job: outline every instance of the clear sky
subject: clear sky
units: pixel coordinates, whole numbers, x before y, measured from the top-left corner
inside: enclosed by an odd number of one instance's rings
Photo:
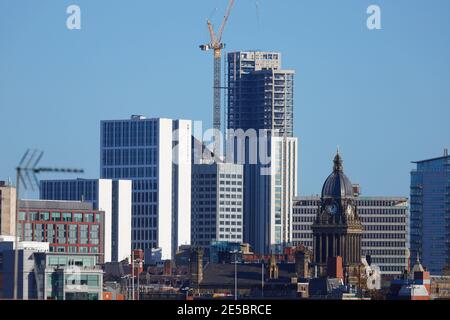
[[[365,195],[409,195],[410,161],[443,155],[443,147],[450,146],[450,0],[237,0],[224,37],[228,51],[246,49],[275,50],[283,52],[283,68],[296,70],[295,93],[295,131],[299,139],[299,190],[301,194],[315,194],[320,192],[323,181],[330,172],[336,147],[340,147],[346,173],[354,183],[359,182]],[[94,0],[0,0],[0,179],[14,178],[14,168],[27,148],[38,148],[46,151],[42,164],[81,167],[87,170],[83,177],[99,177],[99,120],[127,118],[132,114],[142,114],[151,117],[181,118],[206,121],[204,126],[210,126],[212,115],[212,56],[199,50],[198,45],[208,41],[206,19],[211,16],[217,27],[226,6],[227,0]],[[380,5],[382,12],[382,30],[369,31],[366,26],[366,9],[371,4]],[[69,31],[66,27],[66,8],[72,4],[80,5],[82,14],[82,29]]]

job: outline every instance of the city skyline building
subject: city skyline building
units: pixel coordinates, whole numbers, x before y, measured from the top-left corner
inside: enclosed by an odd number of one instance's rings
[[[353,273],[353,268],[360,265],[362,256],[361,245],[361,241],[363,229],[359,215],[359,208],[355,205],[353,187],[351,182],[344,172],[343,167],[343,161],[338,151],[333,161],[333,171],[327,178],[324,183],[316,216],[311,226],[313,238],[314,263],[318,266],[322,275],[327,275],[330,271],[328,267],[329,262],[338,257],[342,258],[342,265],[344,272],[348,274]]]
[[[0,181],[0,235],[14,236],[16,232],[15,228],[16,226],[15,220],[16,196],[16,188],[5,181]]]
[[[228,129],[238,130],[261,129],[269,130],[272,135],[293,137],[293,111],[294,103],[293,99],[294,71],[281,69],[281,53],[277,52],[242,51],[228,53],[228,104],[227,117]]]
[[[411,222],[410,226],[411,246],[411,260],[415,261],[419,258],[422,263],[432,274],[441,275],[445,269],[450,266],[450,176],[450,157],[448,154],[448,149],[445,149],[443,156],[414,162],[417,168],[411,171]]]
[[[92,202],[94,210],[105,211],[105,262],[120,261],[129,257],[131,252],[131,210],[132,184],[130,180],[90,179],[70,179],[66,180],[41,180],[39,194],[41,200],[56,200],[79,201]]]
[[[297,166],[298,140],[293,135],[293,94],[294,70],[281,70],[281,52],[239,51],[229,53],[227,61],[228,66],[227,149],[227,158],[244,165],[244,242],[248,242],[256,253],[281,252],[284,246],[292,241],[292,201],[297,192]]]
[[[132,249],[150,250],[157,247],[162,248],[162,259],[170,259],[174,257],[178,246],[184,244],[190,244],[191,236],[191,164],[192,124],[190,120],[176,120],[160,118],[147,119],[145,116],[135,115],[131,119],[121,120],[109,120],[101,121],[100,166],[100,176],[104,179],[128,179],[132,181]]]
[[[408,225],[409,217],[409,211],[408,198],[404,197],[361,196],[358,192],[355,195],[355,202],[363,228],[361,247],[363,257],[370,254],[372,263],[380,267],[381,274],[384,276],[393,277],[402,275],[404,271],[408,269],[409,261],[409,229]],[[317,209],[320,204],[320,196],[302,196],[295,198],[294,204],[293,225],[293,245],[304,245],[312,250],[313,248],[313,238],[311,226],[317,214]]]
[[[193,165],[192,172],[192,216],[191,233],[192,239],[191,244],[196,247],[201,247],[208,250],[213,241],[222,241],[243,243],[243,170],[242,165],[225,163],[215,163],[213,164],[201,164]]]
[[[103,270],[98,266],[99,258],[96,254],[70,253],[62,253],[50,252],[49,242],[21,241],[18,245],[18,285],[17,290],[19,299],[30,300],[102,300],[103,292]],[[14,281],[15,237],[9,236],[0,236],[0,291],[0,299],[13,299]]]
[[[100,263],[104,263],[104,211],[93,210],[93,204],[88,202],[72,201],[36,200],[20,200],[19,205],[20,203],[17,228],[19,240],[26,242],[48,242],[50,252],[67,253],[88,253],[98,255]]]

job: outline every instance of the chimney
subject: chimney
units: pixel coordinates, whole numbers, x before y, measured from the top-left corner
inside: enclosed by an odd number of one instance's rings
[[[295,252],[295,270],[298,278],[309,278],[309,254],[304,251],[299,250]]]
[[[271,280],[275,280],[279,278],[279,269],[275,255],[272,255],[270,259],[269,272],[269,277]]]
[[[172,275],[172,261],[170,260],[165,260],[164,263],[163,272],[164,276],[168,276]]]
[[[336,256],[338,257],[332,257],[328,258],[327,265],[327,276],[331,278],[338,278],[344,280],[343,265],[343,260],[341,256]]]
[[[203,278],[203,249],[199,248],[192,248],[190,252],[190,265],[191,284],[193,285],[197,285],[197,286],[202,282]]]
[[[353,193],[354,197],[359,197],[361,193],[361,189],[359,184],[352,184]]]

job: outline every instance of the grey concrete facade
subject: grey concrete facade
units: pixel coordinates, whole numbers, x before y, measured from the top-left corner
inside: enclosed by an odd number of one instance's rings
[[[195,246],[206,248],[210,247],[211,241],[225,241],[242,243],[243,239],[243,170],[242,165],[222,163],[217,163],[213,164],[201,164],[193,165],[192,174],[191,232],[191,243]]]
[[[379,266],[383,275],[388,276],[394,276],[399,275],[408,267],[409,257],[409,237],[408,222],[409,218],[408,199],[403,197],[375,197],[357,196],[355,202],[363,227],[362,242],[361,247],[363,256],[370,255],[373,263]],[[303,244],[313,250],[313,240],[311,226],[317,214],[320,202],[320,196],[306,196],[304,197],[297,197],[294,202],[293,225],[293,245]]]

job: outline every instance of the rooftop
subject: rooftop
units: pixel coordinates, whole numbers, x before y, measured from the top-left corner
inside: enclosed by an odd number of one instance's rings
[[[235,265],[231,263],[226,264],[214,263],[209,263],[205,268],[203,272],[203,281],[201,282],[201,286],[214,287],[234,287]],[[237,274],[239,287],[261,286],[262,270],[262,265],[259,263],[253,263],[249,264],[245,263],[237,263]],[[267,263],[264,266],[264,282],[290,284],[292,277],[296,277],[295,268],[295,264],[290,264],[282,263],[278,265],[279,271],[279,275],[278,279],[269,280],[268,267]]]
[[[51,209],[62,210],[93,210],[93,204],[89,202],[73,201],[46,200],[28,200],[24,199],[26,200],[21,200],[19,205],[21,209],[46,209],[53,210]]]
[[[444,151],[443,156],[438,157],[434,158],[428,159],[417,161],[413,161],[411,162],[417,164],[420,163],[429,162],[433,161],[440,160],[447,158],[450,158],[449,154],[448,153],[448,149],[444,149]]]

